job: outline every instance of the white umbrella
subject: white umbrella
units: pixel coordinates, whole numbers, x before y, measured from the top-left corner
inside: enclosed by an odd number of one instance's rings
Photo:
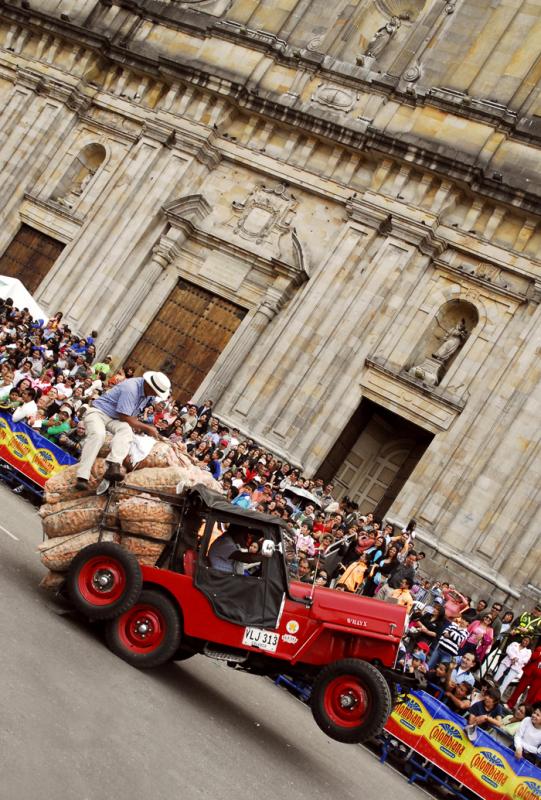
[[[48,317],[45,311],[39,306],[20,280],[7,276],[0,276],[0,298],[5,299],[9,297],[13,298],[14,306],[20,309],[27,308],[35,321],[42,320],[47,321]]]
[[[319,498],[308,491],[302,488],[294,486],[286,486],[283,491],[284,495],[289,491],[297,496],[308,500],[317,507],[321,509],[321,502]]]

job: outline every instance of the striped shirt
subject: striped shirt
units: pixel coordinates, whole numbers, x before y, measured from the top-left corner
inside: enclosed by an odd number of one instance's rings
[[[466,628],[462,628],[458,625],[452,622],[445,630],[439,640],[437,646],[439,650],[450,654],[456,656],[468,635],[468,632]]]

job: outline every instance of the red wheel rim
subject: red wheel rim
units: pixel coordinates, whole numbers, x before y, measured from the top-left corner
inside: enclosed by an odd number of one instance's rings
[[[77,586],[80,594],[89,604],[97,606],[104,606],[115,603],[124,593],[126,585],[126,574],[122,564],[115,559],[107,556],[97,556],[85,562],[79,572],[77,579]]]
[[[138,604],[120,616],[117,622],[119,637],[123,645],[133,652],[140,653],[149,653],[158,647],[164,639],[166,631],[166,622],[164,617],[158,609],[148,604]]]
[[[352,675],[344,675],[333,679],[328,684],[324,693],[324,708],[327,716],[336,726],[352,728],[360,725],[367,714],[369,706],[368,694],[361,684],[358,678]]]

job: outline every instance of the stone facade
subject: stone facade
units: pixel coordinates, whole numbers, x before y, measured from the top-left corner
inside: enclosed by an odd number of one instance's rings
[[[61,308],[75,329],[99,328],[101,354],[110,350],[118,361],[126,359],[181,277],[236,304],[246,312],[239,326],[195,395],[215,397],[219,414],[312,474],[333,475],[344,493],[353,485],[362,504],[371,498],[397,522],[415,516],[428,553],[474,592],[527,604],[540,589],[540,432],[541,128],[540,69],[541,0],[141,0],[5,0],[0,5],[0,158],[2,162],[0,252],[4,252],[23,223],[66,245],[39,286],[36,299],[51,313]]]

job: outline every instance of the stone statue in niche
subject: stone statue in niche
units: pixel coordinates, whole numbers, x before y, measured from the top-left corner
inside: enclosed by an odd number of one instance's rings
[[[433,358],[444,364],[451,358],[464,343],[468,336],[468,331],[465,322],[464,317],[454,328],[448,331],[438,322],[439,326],[447,333],[437,351],[433,354]]]
[[[96,172],[88,169],[81,179],[76,180],[70,187],[68,191],[63,196],[52,198],[55,202],[71,210],[76,204],[82,195]]]
[[[469,335],[464,317],[450,331],[442,325],[436,316],[435,323],[446,333],[438,348],[429,356],[424,357],[420,363],[414,365],[408,370],[408,374],[430,386],[438,386],[444,375],[449,362],[458,351],[462,347]]]
[[[401,19],[397,16],[393,16],[385,25],[378,29],[369,43],[365,55],[369,57],[378,57],[386,47],[401,26]]]
[[[191,9],[195,8],[215,16],[220,16],[226,13],[230,8],[234,0],[171,0],[171,5],[181,8]]]

